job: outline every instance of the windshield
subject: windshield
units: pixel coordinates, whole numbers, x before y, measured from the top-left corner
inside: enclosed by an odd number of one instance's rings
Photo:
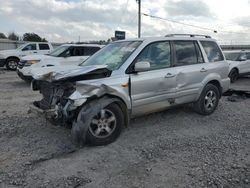
[[[224,54],[227,60],[237,61],[239,58],[241,54],[240,52],[224,52]]]
[[[125,41],[121,42],[118,42],[112,43],[103,48],[85,61],[85,62],[82,63],[81,66],[90,65],[107,65],[107,68],[112,71],[118,69],[127,59],[141,43],[141,41]]]
[[[60,46],[58,47],[52,51],[49,55],[51,56],[58,57],[70,47],[68,46]]]

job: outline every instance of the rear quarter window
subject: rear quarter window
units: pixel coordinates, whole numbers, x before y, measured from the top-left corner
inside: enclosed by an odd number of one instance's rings
[[[203,46],[204,49],[206,54],[209,61],[210,62],[212,62],[223,61],[224,59],[223,55],[221,51],[216,42],[212,41],[200,41],[202,46]]]

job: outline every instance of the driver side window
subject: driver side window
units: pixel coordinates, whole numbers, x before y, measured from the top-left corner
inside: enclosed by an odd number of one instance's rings
[[[145,61],[149,62],[150,64],[151,70],[166,68],[171,66],[171,59],[170,42],[168,41],[161,41],[163,42],[158,42],[152,43],[145,47],[141,53],[139,55],[136,60],[136,62]]]
[[[30,44],[26,46],[21,50],[24,51],[36,50],[36,44]]]

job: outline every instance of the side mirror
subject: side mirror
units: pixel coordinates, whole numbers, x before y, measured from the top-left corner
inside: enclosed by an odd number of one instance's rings
[[[149,62],[145,61],[142,61],[135,63],[134,71],[137,72],[147,71],[150,70],[150,66],[151,67]]]

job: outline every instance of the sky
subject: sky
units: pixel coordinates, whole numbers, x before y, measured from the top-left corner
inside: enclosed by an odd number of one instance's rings
[[[18,34],[22,35],[27,32],[34,32],[52,42],[75,42],[79,40],[83,41],[98,40],[106,40],[114,36],[114,30],[121,30],[126,32],[126,38],[133,38],[137,37],[137,32],[138,6],[135,0],[39,0],[0,0],[0,32],[7,34],[13,31]],[[142,8],[142,13],[159,17],[164,19],[154,18],[142,15],[142,22],[141,27],[142,33],[142,37],[161,36],[173,33],[186,33],[210,35],[222,44],[250,44],[250,0],[156,0],[141,0]],[[177,22],[197,26],[193,27],[176,23]],[[212,32],[216,29],[217,33]],[[163,19],[172,20],[167,21]]]

